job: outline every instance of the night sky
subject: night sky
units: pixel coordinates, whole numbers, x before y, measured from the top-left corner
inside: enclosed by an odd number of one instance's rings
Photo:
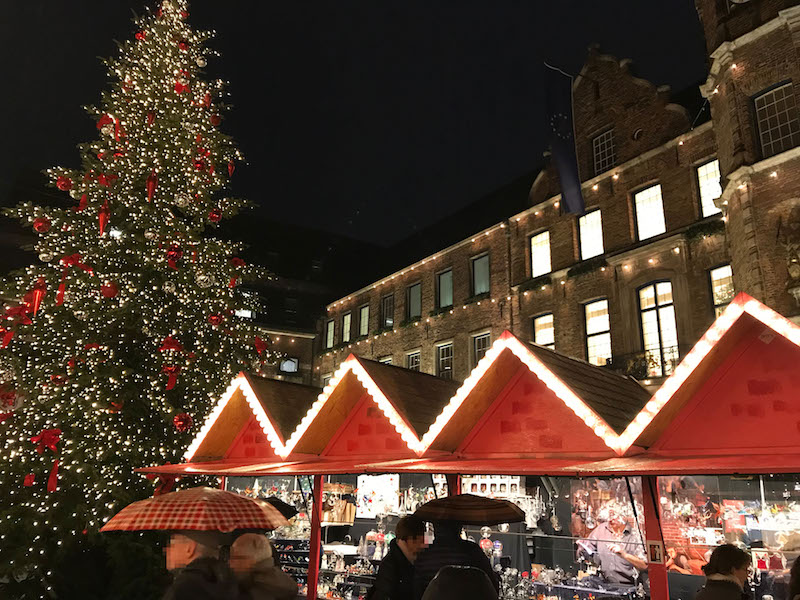
[[[644,0],[390,1],[217,2],[198,0],[190,5],[192,26],[217,30],[212,46],[223,55],[209,64],[208,74],[229,80],[234,107],[222,128],[235,137],[250,163],[235,172],[233,192],[257,202],[263,215],[384,244],[393,242],[439,219],[533,168],[545,148],[540,63],[545,59],[577,74],[590,43],[597,42],[605,53],[634,59],[634,73],[678,91],[704,78],[705,56],[700,27],[692,0],[648,1]],[[52,165],[78,166],[77,143],[95,138],[97,131],[80,106],[97,102],[107,79],[97,57],[115,54],[114,40],[132,37],[131,11],[144,12],[142,0],[28,0],[14,4],[0,23],[0,54],[3,58],[2,145],[0,152],[0,204],[10,204],[38,185],[34,173]]]

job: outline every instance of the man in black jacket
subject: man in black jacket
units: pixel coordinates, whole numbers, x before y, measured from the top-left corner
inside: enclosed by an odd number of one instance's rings
[[[219,559],[219,547],[228,541],[226,536],[218,532],[184,531],[172,535],[169,544],[165,550],[167,569],[176,574],[174,580],[164,596],[164,600],[237,600],[239,592],[236,580],[227,563]]]
[[[475,567],[485,572],[495,590],[499,590],[499,583],[497,577],[492,568],[488,558],[476,543],[461,539],[460,535],[463,524],[453,521],[441,521],[434,524],[434,542],[420,554],[415,564],[414,577],[414,600],[421,600],[428,585],[442,567],[449,566]]]
[[[375,583],[368,596],[368,600],[413,600],[414,562],[419,551],[424,548],[424,523],[409,517],[403,517],[398,522],[395,530],[396,538],[391,542],[389,550],[380,565]]]

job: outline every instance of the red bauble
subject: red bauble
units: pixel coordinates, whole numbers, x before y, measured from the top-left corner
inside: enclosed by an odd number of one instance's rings
[[[68,191],[72,188],[73,184],[72,180],[68,177],[64,176],[58,176],[56,183],[57,188],[62,191]]]
[[[38,217],[33,222],[33,227],[36,232],[41,234],[45,233],[51,229],[51,223],[48,218],[44,217]]]
[[[188,11],[184,11],[186,10],[180,12],[180,14],[181,18],[185,19],[188,18],[189,14]]]
[[[176,415],[173,419],[173,423],[177,431],[181,433],[188,431],[192,427],[193,421],[192,416],[185,412]]]
[[[183,39],[178,42],[178,46],[180,50],[184,51],[188,50],[189,46],[189,44],[187,40]]]
[[[208,214],[208,218],[210,222],[216,223],[220,222],[222,218],[222,211],[217,208],[211,210]]]
[[[195,170],[200,171],[202,171],[206,169],[206,164],[204,160],[202,159],[196,159],[194,162],[194,166]]]
[[[220,115],[216,114],[214,114],[209,117],[209,120],[212,126],[219,126],[221,123],[221,119]]]
[[[112,298],[117,296],[119,291],[116,283],[112,281],[106,283],[101,286],[101,293],[103,297],[108,298]]]
[[[140,41],[145,39],[146,36],[146,32],[144,31],[140,31],[135,34],[135,39]]]
[[[223,321],[223,319],[222,315],[218,314],[213,314],[208,316],[208,322],[214,326],[219,326]]]

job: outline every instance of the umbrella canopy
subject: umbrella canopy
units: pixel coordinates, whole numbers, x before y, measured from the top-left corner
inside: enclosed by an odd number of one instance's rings
[[[204,487],[196,487],[169,493],[132,503],[120,511],[102,527],[100,531],[130,531],[153,530],[176,531],[210,531],[231,532],[235,530],[271,530],[289,523],[278,510],[267,502],[246,497],[232,492]]]
[[[421,506],[414,514],[415,518],[426,521],[456,521],[464,524],[477,525],[493,525],[497,524],[524,521],[525,517],[523,510],[511,502],[504,500],[495,499],[469,494],[462,494],[433,500]]]
[[[293,506],[292,506],[275,496],[271,496],[263,500],[270,504],[278,510],[286,519],[290,519],[297,515],[299,511]]]

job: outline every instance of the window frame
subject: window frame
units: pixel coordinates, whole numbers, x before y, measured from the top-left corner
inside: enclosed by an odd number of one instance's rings
[[[545,229],[530,235],[528,239],[528,248],[530,259],[530,274],[531,278],[539,277],[553,272],[552,265],[552,254],[550,236],[550,229]],[[547,248],[549,269],[545,272],[538,273],[534,273],[534,255],[533,242],[535,238],[545,235],[547,235]]]
[[[381,296],[380,307],[380,329],[387,329],[396,327],[395,320],[395,313],[394,292],[392,292]],[[391,314],[387,316],[391,317],[391,324],[387,324],[386,300],[391,300]]]
[[[576,223],[578,230],[578,247],[579,261],[589,260],[598,256],[602,256],[606,252],[603,236],[604,229],[603,228],[603,221],[601,208],[598,207],[587,211],[576,219]],[[581,219],[585,219],[589,215],[596,212],[600,213],[600,235],[602,251],[600,253],[584,258],[583,251],[584,246],[582,233],[583,229],[581,225]]]
[[[614,133],[614,127],[610,126],[597,133],[590,138],[592,153],[592,164],[595,177],[607,172],[617,166],[617,161],[615,140]],[[598,158],[596,141],[610,134],[611,158],[611,163],[605,168],[598,169]]]
[[[298,375],[300,372],[300,361],[299,357],[291,356],[283,356],[278,364],[278,369],[280,373],[284,373],[290,375]],[[293,371],[285,370],[283,366],[285,362],[290,362],[294,364],[295,368]]]
[[[406,318],[408,321],[421,319],[422,313],[422,281],[417,281],[411,284],[406,287],[406,292],[405,296],[406,302]],[[411,296],[411,290],[417,286],[419,289],[419,313],[415,315],[411,315],[411,304],[410,300]]]
[[[405,356],[405,368],[412,371],[421,372],[421,349],[417,348],[417,349],[406,351]],[[417,368],[415,369],[411,367],[410,363],[410,359],[413,355],[417,357]]]
[[[492,345],[492,340],[491,329],[486,329],[470,334],[470,352],[471,368],[474,369],[477,365],[480,359],[477,358],[477,354],[476,343],[479,338],[483,339],[488,337],[488,345],[483,353],[484,357]]]
[[[675,331],[676,343],[675,347],[678,352],[678,361],[675,366],[679,363],[680,347],[678,332],[678,327],[677,312],[675,306],[674,284],[669,278],[659,278],[661,279],[652,280],[636,288],[636,292],[639,332],[640,342],[643,355],[647,357],[648,350],[645,346],[644,333],[644,324],[642,318],[643,312],[655,312],[659,344],[659,351],[661,375],[651,375],[648,373],[647,378],[655,378],[668,377],[674,370],[667,374],[665,370],[666,365],[665,348],[662,337],[660,308],[671,306],[673,310],[673,315],[675,319],[676,329]],[[658,302],[658,296],[657,285],[660,283],[669,283],[671,288],[671,296],[672,300],[669,304],[661,305]],[[641,291],[649,287],[653,287],[654,299],[654,307],[642,310],[641,301]]]
[[[698,206],[700,219],[704,219],[713,217],[722,213],[721,209],[715,207],[717,211],[708,215],[704,214],[702,191],[703,187],[700,181],[700,169],[714,162],[717,162],[717,170],[720,175],[720,198],[722,193],[722,188],[721,171],[719,165],[719,159],[717,156],[713,156],[702,161],[694,165],[695,183],[697,185],[698,195]]]
[[[608,297],[599,297],[582,303],[583,309],[584,346],[586,354],[586,361],[590,364],[597,366],[605,366],[605,365],[596,365],[590,361],[589,346],[589,339],[596,336],[608,334],[610,343],[612,342],[611,331],[611,316],[610,303]],[[609,322],[608,329],[603,331],[590,334],[588,332],[588,320],[587,309],[591,304],[606,301],[606,308]],[[606,364],[607,366],[609,360],[613,358],[613,346],[611,346],[611,355],[606,358]]]
[[[369,336],[370,305],[370,303],[366,303],[359,306],[359,337]],[[366,319],[364,319],[364,309],[366,309]],[[366,322],[366,328],[362,325]]]
[[[470,257],[470,273],[471,295],[476,296],[491,293],[491,270],[490,255],[489,250]],[[476,292],[475,267],[475,263],[479,260],[481,260],[485,258],[487,262],[487,290],[483,292]]]
[[[454,350],[454,343],[452,339],[436,343],[434,350],[435,356],[435,370],[436,376],[446,380],[453,380],[454,364],[454,359],[455,355]],[[442,376],[440,351],[446,347],[450,347],[450,358],[449,356],[450,363],[449,376],[445,377]]]
[[[731,268],[731,279],[733,279],[733,272],[731,262],[726,262],[715,265],[707,270],[708,274],[707,282],[708,281],[711,302],[711,312],[715,319],[719,317],[716,313],[717,307],[722,307],[723,312],[736,296],[736,292],[734,287],[732,298],[727,303],[723,304],[716,304],[714,298],[714,287],[711,273],[716,270],[726,266]]]
[[[322,389],[323,388],[325,388],[333,377],[333,372],[327,373],[322,375],[320,380]]]
[[[348,311],[342,315],[342,319],[341,332],[342,343],[348,343],[351,341],[352,337],[351,333],[352,329],[352,311]],[[347,325],[345,325],[345,320],[347,320]]]
[[[775,156],[792,148],[797,147],[800,143],[780,151],[767,155],[764,151],[761,134],[761,130],[758,118],[758,113],[757,102],[761,97],[774,92],[780,88],[788,85],[792,86],[792,91],[795,101],[795,106],[800,114],[800,104],[794,90],[794,81],[790,78],[775,83],[757,92],[750,97],[750,103],[751,121],[753,125],[754,132],[754,136],[757,142],[757,152],[761,160]]]
[[[659,180],[658,182],[648,184],[635,190],[631,194],[631,204],[633,213],[636,237],[636,241],[641,241],[652,240],[661,235],[666,234],[668,230],[666,220],[666,214],[664,208],[663,188]],[[636,200],[637,196],[655,187],[659,187],[659,195],[661,207],[661,216],[664,226],[664,230],[659,233],[647,236],[648,237],[642,237],[640,229],[639,216],[639,211]]]
[[[555,321],[554,314],[552,311],[541,313],[536,315],[531,318],[532,332],[533,343],[538,345],[555,351]],[[536,321],[547,316],[552,317],[553,341],[551,344],[540,344],[536,339]],[[588,355],[588,348],[587,350],[587,357]]]
[[[452,308],[454,305],[454,289],[453,270],[452,266],[436,272],[435,277],[436,306],[437,310],[444,310]],[[448,305],[441,305],[441,277],[449,272],[450,273],[451,303]]]
[[[328,350],[332,349],[335,345],[335,319],[329,319],[326,323],[324,345],[325,343],[325,349]]]
[[[393,356],[394,355],[390,354],[378,358],[378,362],[381,364],[388,365],[393,365]]]

